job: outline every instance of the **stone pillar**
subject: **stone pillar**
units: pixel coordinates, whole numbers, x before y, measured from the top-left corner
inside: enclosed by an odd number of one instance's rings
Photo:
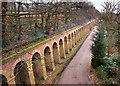
[[[59,46],[58,47],[58,54],[59,60],[58,58],[58,63],[61,63],[60,51]]]
[[[69,39],[67,39],[67,51],[69,54]]]
[[[55,61],[56,59],[56,63],[61,63],[60,53],[59,48],[58,46],[54,47],[56,48],[53,54],[54,54],[53,57]]]
[[[51,52],[51,56],[52,68],[53,72],[55,69],[55,65],[53,55],[53,49]]]
[[[71,38],[67,39],[69,40],[69,51],[72,50],[71,43],[72,45],[71,40]]]
[[[53,56],[52,50],[48,49],[50,50],[46,50],[43,55],[45,56],[43,56],[45,60],[46,69],[47,71],[51,71],[55,70],[55,68]]]
[[[65,53],[66,54],[70,53],[69,52],[69,47],[68,49],[69,42],[68,41],[70,40],[66,39],[64,41]]]
[[[75,41],[75,46],[77,44],[76,39],[76,32],[75,34],[75,39],[74,37]]]
[[[74,40],[73,42],[74,38],[73,40],[73,35],[70,37],[72,37],[71,42],[72,47],[71,45],[72,49],[73,48]]]
[[[44,56],[41,56],[41,63],[42,67],[43,79],[46,80],[47,78],[46,67],[45,63]]]
[[[63,42],[63,57],[66,58],[65,50],[65,46]]]
[[[84,37],[86,33],[86,27],[85,25],[84,32]]]
[[[82,35],[81,38],[81,40],[84,36],[84,29],[86,28],[82,28],[81,31],[82,34],[80,35]]]
[[[84,37],[86,34],[86,27],[85,25],[84,32]]]
[[[72,51],[72,37],[71,35],[70,44],[70,48]]]
[[[79,42],[79,29],[78,32],[78,37],[77,41]]]
[[[80,41],[82,37],[81,33],[81,29],[80,28],[79,35],[80,39],[79,39]]]
[[[79,36],[79,31],[77,31],[77,42],[78,44]]]
[[[73,47],[75,47],[75,32],[73,35]]]
[[[6,76],[7,80],[7,83],[10,84],[16,84],[15,81],[14,77],[15,79],[15,77],[13,73],[11,71],[12,74],[8,75],[10,76]]]
[[[28,67],[28,71],[31,84],[35,85],[35,81],[33,72],[32,65],[34,65],[30,62],[31,63],[27,63]]]
[[[65,52],[64,43],[61,45],[59,45],[60,51],[60,58],[65,58],[66,56],[65,57]]]
[[[77,32],[76,30],[75,37],[75,44],[77,44]]]
[[[47,52],[46,56],[43,57],[46,59],[46,64],[45,64],[49,72],[50,71],[54,71],[55,70],[55,66],[54,61],[52,50],[53,51],[52,49],[51,51]]]
[[[80,34],[81,36],[80,32],[80,28],[79,30],[79,34],[78,32],[79,37],[78,41],[80,41]]]
[[[88,26],[87,26],[85,30],[85,36],[87,34]]]

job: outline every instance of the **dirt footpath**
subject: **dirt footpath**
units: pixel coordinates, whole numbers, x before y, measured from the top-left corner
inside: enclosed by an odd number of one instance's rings
[[[88,74],[90,69],[91,59],[91,55],[92,55],[91,53],[90,46],[92,43],[91,38],[92,40],[93,34],[96,32],[93,32],[97,29],[94,29],[87,38],[81,47],[73,58],[69,64],[63,72],[61,76],[59,82],[58,80],[58,84],[91,84],[90,79],[89,81]]]

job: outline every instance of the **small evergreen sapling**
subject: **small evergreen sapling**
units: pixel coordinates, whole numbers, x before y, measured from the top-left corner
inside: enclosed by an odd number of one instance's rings
[[[92,64],[93,68],[97,68],[99,66],[103,64],[102,58],[105,57],[105,50],[106,48],[104,40],[105,36],[105,34],[103,30],[101,29],[99,29],[97,33],[96,31],[96,33],[93,37],[93,40],[92,38],[93,43],[91,47],[92,54],[93,56],[92,60]]]

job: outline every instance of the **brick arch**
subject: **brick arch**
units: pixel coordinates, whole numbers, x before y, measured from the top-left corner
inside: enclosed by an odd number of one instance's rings
[[[40,53],[39,52],[35,52],[32,57],[32,65],[33,73],[36,85],[37,84],[41,84],[40,81],[40,80],[44,78],[43,70],[44,68],[42,64],[41,58],[42,60]]]
[[[69,43],[68,41],[69,45],[68,43],[69,47],[69,51],[70,50],[72,49],[71,45],[72,47],[72,41],[71,43],[72,39],[71,41],[72,37],[71,39],[71,34],[68,34],[68,39]]]
[[[52,43],[51,48],[52,48],[54,43],[57,43],[55,44],[59,45],[59,39],[57,40],[53,40]]]
[[[77,30],[75,30],[75,44],[77,44]]]
[[[78,41],[79,43],[81,36],[80,38],[81,35],[80,30],[82,29],[78,29]]]
[[[56,64],[61,63],[60,53],[59,50],[59,46],[57,42],[53,42],[52,48],[53,52],[54,63]]]
[[[68,48],[69,50],[68,45],[68,37],[66,36],[64,36],[64,43],[65,53],[68,54]]]
[[[64,43],[63,39],[60,39],[59,42],[60,54],[60,58],[64,58],[65,57],[64,48]]]
[[[51,52],[52,50],[50,45],[46,43],[43,47],[41,56],[43,54],[44,57],[44,51],[46,47],[49,47]]]
[[[65,34],[63,38],[63,40],[66,36],[68,40],[68,34]]]
[[[14,74],[15,78],[13,79],[15,79],[15,83],[18,84],[25,85],[26,84],[30,84],[31,83],[30,80],[29,72],[27,63],[24,61],[19,61],[16,65],[14,69]]]
[[[31,62],[33,57],[33,56],[35,53],[39,53],[40,55],[41,56],[42,56],[42,52],[37,48],[38,49],[34,49],[31,54],[30,59],[31,57]]]
[[[74,47],[76,44],[76,31],[74,31]]]
[[[86,27],[88,28],[85,27],[87,24],[78,28],[73,29],[64,31],[64,32],[55,36],[54,39],[46,40],[46,42],[42,42],[39,44],[37,44],[38,46],[31,48],[29,48],[29,51],[28,49],[24,52],[14,57],[14,54],[13,57],[15,58],[8,60],[8,63],[7,62],[3,64],[2,64],[5,71],[3,71],[3,74],[6,75],[7,78],[10,84],[14,84],[14,80],[13,76],[14,78],[14,74],[13,72],[14,68],[16,65],[21,59],[20,57],[20,60],[18,56],[22,55],[23,60],[27,61],[29,62],[26,62],[28,66],[29,70],[29,75],[31,76],[30,79],[32,84],[34,84],[34,77],[32,68],[31,64],[33,63],[31,61],[33,60],[31,59],[34,54],[34,53],[39,52],[41,56],[40,56],[42,60],[41,63],[42,61],[42,65],[44,65],[44,73],[46,70],[45,66],[46,66],[44,62],[44,51],[47,46],[49,46],[51,52],[50,53],[50,60],[52,60],[53,60],[53,62],[51,61],[52,67],[51,65],[52,70],[54,66],[54,62],[52,55],[52,46],[55,40],[56,42],[57,40],[58,46],[59,48],[59,39],[63,39],[64,40],[65,35],[67,35],[68,41],[68,45],[72,45],[70,44],[71,42],[71,33],[75,31],[76,29],[76,34],[79,33],[79,29],[80,30],[81,36],[82,37],[89,32],[83,33],[86,31],[80,29],[84,29],[86,29],[87,31],[91,26],[92,27],[90,23],[89,22],[90,27],[88,26]],[[81,38],[80,37],[78,35],[77,39]],[[48,78],[47,77],[47,75],[46,75],[44,79]],[[69,38],[70,38],[70,42],[69,43]],[[63,44],[64,46],[64,42],[63,40]],[[70,37],[68,35],[70,34]],[[27,53],[28,50],[29,53]],[[13,79],[10,78],[12,77]],[[83,34],[82,36],[81,34]],[[9,63],[9,65],[7,64]],[[69,47],[70,49],[70,46]]]
[[[19,59],[20,57],[18,57],[18,59],[15,60],[15,62],[12,64],[12,72],[11,72],[11,75],[14,77],[14,70],[17,64],[21,61],[21,59]],[[13,80],[14,84],[15,84],[15,80]],[[23,59],[23,60],[25,60]],[[23,57],[22,57],[23,58]]]
[[[78,44],[79,36],[79,29],[77,29],[76,32],[76,41]]]
[[[71,36],[72,42],[71,40],[72,46],[70,47],[74,47],[74,31],[73,33],[72,31]]]
[[[43,55],[44,53],[44,58],[47,72],[51,70],[54,70],[54,60],[52,55],[51,48],[48,46],[46,46],[43,51],[44,51]]]
[[[18,60],[17,58],[13,64],[12,69],[13,70],[12,73],[14,76],[14,69],[18,62],[21,61],[18,56]]]
[[[8,81],[5,75],[1,74],[0,75],[1,80],[2,78],[1,82],[2,81],[1,85],[4,86],[8,86]]]
[[[76,29],[74,32],[75,35],[76,31]]]
[[[63,37],[61,36],[58,41],[58,45],[59,43],[59,41],[62,40],[64,40],[64,35]],[[63,42],[64,42],[65,41],[63,41]]]

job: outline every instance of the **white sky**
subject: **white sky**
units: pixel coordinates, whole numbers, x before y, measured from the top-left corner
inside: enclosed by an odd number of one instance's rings
[[[102,11],[102,6],[106,0],[88,0],[93,3],[93,4],[96,8],[97,10]]]
[[[96,8],[98,10],[101,12],[103,8],[102,5],[104,5],[104,2],[109,1],[113,2],[113,3],[118,5],[119,4],[120,6],[120,0],[87,0],[89,1],[93,3],[93,4]]]

